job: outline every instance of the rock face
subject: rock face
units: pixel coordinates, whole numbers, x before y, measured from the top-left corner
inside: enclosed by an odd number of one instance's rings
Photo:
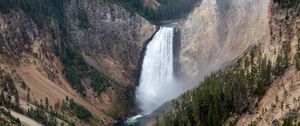
[[[157,28],[135,13],[130,13],[123,8],[115,4],[108,3],[101,0],[71,0],[66,9],[67,22],[68,22],[72,40],[81,50],[87,62],[91,65],[105,73],[125,86],[134,86],[137,82],[138,65],[141,53],[145,42],[153,35]]]
[[[269,37],[268,18],[268,10],[269,0],[203,0],[199,7],[198,7],[191,13],[187,19],[179,28],[181,32],[181,41],[180,60],[182,71],[187,77],[189,79],[196,79],[197,82],[202,77],[219,68],[231,62],[243,53],[249,46]]]
[[[22,109],[27,110],[27,106],[33,106],[34,100],[42,100],[46,98],[52,106],[65,102],[66,98],[74,99],[75,102],[85,107],[95,117],[97,125],[113,125],[117,120],[130,114],[134,111],[134,104],[132,98],[130,98],[133,88],[137,82],[137,76],[139,68],[139,61],[141,53],[147,41],[152,35],[156,31],[156,27],[138,15],[127,11],[118,5],[102,0],[71,0],[64,3],[65,9],[63,13],[66,19],[65,29],[60,28],[61,23],[58,19],[51,17],[47,17],[47,23],[40,29],[36,22],[28,15],[19,8],[13,9],[7,13],[0,12],[0,73],[4,70],[6,74],[11,77],[19,93],[17,93],[22,103]],[[108,87],[105,91],[98,95],[86,84],[88,92],[86,96],[82,96],[76,92],[64,77],[62,70],[64,66],[60,60],[59,56],[55,55],[56,47],[61,46],[63,42],[64,48],[79,49],[85,60],[89,65],[93,66],[117,82],[114,81],[114,86]],[[66,116],[71,115],[69,120],[79,125],[88,125],[79,119],[66,112]],[[70,35],[71,41],[65,42],[61,36],[62,30],[66,30]],[[22,88],[23,84],[27,86],[30,92]],[[59,112],[63,112],[65,110],[55,109]],[[28,101],[27,96],[32,99]]]
[[[54,54],[52,51],[52,43],[56,43],[57,39],[55,39],[55,33],[52,34],[44,30],[39,30],[34,22],[26,16],[23,12],[19,11],[13,11],[8,14],[0,14],[0,45],[1,49],[0,54],[0,66],[9,66],[13,67],[16,66],[33,64],[36,65],[38,70],[43,72],[42,74],[54,81],[55,79],[55,73],[57,73],[54,63],[53,64],[54,58]],[[58,25],[52,22],[50,25],[53,29],[58,29]]]
[[[144,7],[153,9],[157,9],[161,6],[160,5],[156,0],[143,0],[143,3]]]
[[[237,121],[237,125],[247,125],[252,122],[256,122],[256,125],[282,125],[284,119],[289,118],[293,120],[298,123],[300,118],[299,116],[300,112],[299,108],[300,106],[299,102],[300,100],[300,83],[299,85],[300,77],[300,73],[298,68],[297,70],[297,61],[299,57],[300,29],[300,11],[296,8],[300,8],[300,3],[291,5],[293,6],[287,9],[281,5],[276,3],[272,3],[270,7],[270,27],[271,41],[262,42],[260,48],[261,55],[264,56],[273,62],[276,62],[276,57],[284,54],[284,50],[287,50],[287,58],[289,65],[285,72],[282,76],[271,83],[267,90],[265,94],[257,104],[259,106],[251,113],[244,113],[242,117]]]
[[[20,102],[20,110],[24,110],[24,114],[26,114],[28,108],[35,106],[34,102],[48,98],[49,104],[53,106],[65,101],[65,97],[73,98],[72,99],[92,112],[93,116],[101,121],[95,123],[107,125],[113,123],[116,121],[107,115],[94,104],[88,102],[75,91],[63,77],[61,70],[61,64],[58,58],[54,55],[53,48],[53,44],[59,42],[59,33],[55,33],[54,31],[59,31],[58,24],[53,20],[48,24],[53,30],[52,34],[46,29],[39,29],[36,24],[36,23],[20,10],[13,10],[6,14],[0,14],[0,45],[1,49],[0,54],[0,71],[1,76],[5,73],[12,81],[11,85],[16,86],[17,92],[13,95],[18,95]],[[84,123],[80,124],[80,121],[73,120],[75,124],[88,125]],[[3,78],[0,78],[1,83],[0,88],[3,88]],[[56,109],[57,112],[61,112],[64,110]],[[66,117],[70,116],[66,113]]]

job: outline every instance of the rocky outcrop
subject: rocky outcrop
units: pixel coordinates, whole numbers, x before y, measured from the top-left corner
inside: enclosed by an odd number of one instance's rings
[[[0,62],[1,66],[7,66],[14,67],[22,65],[35,65],[39,71],[41,71],[43,75],[47,77],[51,80],[56,81],[56,76],[55,75],[57,72],[55,65],[53,61],[55,56],[52,50],[53,43],[56,43],[57,39],[56,40],[54,36],[59,34],[47,32],[48,31],[38,29],[35,23],[29,18],[21,11],[12,11],[8,14],[0,14],[0,44],[1,48],[0,55],[1,59]],[[58,25],[52,22],[48,25],[54,29],[58,30]]]
[[[232,0],[203,0],[201,4],[191,13],[187,19],[179,28],[181,31],[181,41],[180,60],[182,71],[187,77],[189,79],[196,79],[197,82],[202,77],[210,73],[210,72],[228,64],[242,54],[249,46],[257,43],[260,41],[268,39],[269,35],[268,20],[268,10],[269,0],[238,0],[240,1]]]
[[[143,4],[145,8],[158,9],[160,6],[160,4],[155,0],[143,0]]]
[[[125,86],[134,86],[137,82],[138,65],[141,53],[146,41],[149,39],[156,30],[156,28],[137,14],[128,12],[123,8],[115,4],[105,2],[102,0],[71,0],[69,4],[66,7],[66,15],[72,40],[81,50],[83,55],[88,63],[106,74]]]

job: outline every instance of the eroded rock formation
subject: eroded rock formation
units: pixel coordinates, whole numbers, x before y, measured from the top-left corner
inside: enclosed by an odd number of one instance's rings
[[[189,80],[194,79],[198,81],[204,76],[208,74],[212,71],[220,68],[230,63],[244,52],[249,46],[257,43],[263,39],[267,39],[269,37],[268,18],[268,12],[269,0],[203,0],[201,4],[192,12],[184,23],[180,26],[181,34],[181,41],[180,60],[182,71],[186,75]]]

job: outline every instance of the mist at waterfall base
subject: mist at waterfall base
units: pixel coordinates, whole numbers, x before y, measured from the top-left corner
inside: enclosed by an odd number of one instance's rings
[[[174,31],[174,27],[168,26],[163,26],[165,27],[160,27],[159,31],[155,34],[152,40],[148,43],[144,57],[142,66],[140,79],[140,83],[136,91],[136,100],[138,105],[142,112],[138,115],[128,118],[126,122],[129,125],[136,123],[138,119],[150,114],[156,109],[166,102],[177,97],[186,91],[189,87],[184,87],[184,85],[179,83],[179,82],[174,76],[174,54],[173,50],[174,42],[173,44]]]

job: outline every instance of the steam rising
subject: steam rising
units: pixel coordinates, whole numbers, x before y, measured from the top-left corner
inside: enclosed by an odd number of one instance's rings
[[[173,74],[173,43],[174,27],[161,27],[147,46],[146,52],[143,63],[140,80],[140,84],[136,92],[136,98],[141,110],[143,111],[143,114],[150,114],[154,110],[164,103],[182,94],[185,90],[184,91],[177,82]]]

